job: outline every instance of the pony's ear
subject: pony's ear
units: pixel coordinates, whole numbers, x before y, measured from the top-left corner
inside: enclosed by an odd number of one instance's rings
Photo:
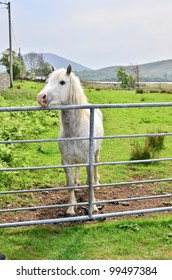
[[[67,72],[66,70],[67,74],[67,75],[71,75],[70,74],[72,70],[72,66],[69,64],[67,68]]]
[[[57,70],[57,69],[52,63],[51,66],[52,72]]]

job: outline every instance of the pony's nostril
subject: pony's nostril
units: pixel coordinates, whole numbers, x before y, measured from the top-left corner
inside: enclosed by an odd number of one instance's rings
[[[37,100],[39,104],[43,107],[47,107],[47,97],[46,93],[40,92],[37,97]]]

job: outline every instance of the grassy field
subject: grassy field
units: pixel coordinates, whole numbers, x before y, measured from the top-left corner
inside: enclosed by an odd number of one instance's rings
[[[34,260],[42,259],[45,260],[101,260],[111,260],[116,259],[120,260],[133,259],[145,260],[149,259],[153,260],[162,259],[160,260],[172,259],[172,221],[171,217],[157,217],[135,220],[131,219],[102,223],[79,225],[69,225],[65,227],[53,226],[38,226],[26,228],[8,229],[0,230],[1,237],[0,238],[0,249],[2,253],[6,254],[7,258],[13,260]]]
[[[9,259],[172,259],[172,241],[171,236],[172,218],[164,214],[151,218],[135,220],[131,219],[93,224],[88,223],[84,225],[72,225],[63,227],[55,226],[40,226],[17,229],[8,229],[0,230],[0,251],[6,254]],[[162,131],[163,132],[171,132],[171,121],[172,113],[171,108],[145,108],[141,109],[103,109],[105,135],[119,135]],[[57,138],[59,131],[59,112],[48,111],[34,112],[1,113],[1,124],[0,139],[4,140],[15,139],[34,139]],[[60,154],[56,143],[0,145],[0,167],[12,167],[46,165],[55,165],[60,164]],[[106,166],[100,167],[101,183],[128,181],[135,179],[162,178],[171,177],[172,166],[170,160],[160,163],[145,165],[126,165]],[[0,172],[0,190],[22,189],[51,187],[65,184],[65,178],[63,170],[12,172]],[[160,102],[172,102],[172,94],[137,94],[133,91],[97,90],[91,89],[84,89],[90,103],[102,104],[111,103],[137,103]],[[16,83],[14,88],[0,94],[0,103],[2,107],[15,106],[37,106],[36,95],[44,85],[30,82]],[[145,139],[126,139],[104,140],[102,145],[100,161],[108,161],[129,160],[131,156],[131,149],[137,141],[142,144]],[[159,157],[172,157],[172,137],[166,137],[164,147]],[[15,203],[15,198],[11,196],[0,197],[0,207],[9,207]],[[154,186],[159,193],[170,192],[172,188],[170,183],[162,183]],[[35,197],[25,195],[21,206],[25,206],[35,202]],[[81,178],[85,185],[85,171],[83,170]]]

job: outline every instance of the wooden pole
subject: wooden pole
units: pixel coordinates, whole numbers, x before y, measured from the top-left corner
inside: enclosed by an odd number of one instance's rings
[[[11,24],[11,11],[10,2],[8,2],[8,11],[9,27],[9,42],[10,58],[10,88],[14,87],[13,86],[13,62],[12,47],[12,39]]]

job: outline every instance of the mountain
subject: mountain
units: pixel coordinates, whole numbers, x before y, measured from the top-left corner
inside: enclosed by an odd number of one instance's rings
[[[71,63],[73,70],[81,80],[94,81],[116,82],[116,76],[118,67],[124,67],[127,72],[135,77],[136,70],[136,66],[138,66],[140,82],[172,82],[172,59],[159,61],[155,62],[137,65],[124,66],[118,65],[120,66],[113,66],[100,69],[96,70],[93,70],[87,67],[57,55],[50,53],[43,53],[43,57],[45,61],[51,64],[57,68],[66,68]],[[27,55],[24,55],[24,59],[26,64],[26,68],[29,68],[25,59]]]
[[[155,62],[138,65],[140,81],[145,82],[172,82],[172,59],[168,59],[170,60],[166,60]],[[117,69],[122,66],[111,66],[113,67],[108,67],[97,70],[85,70],[81,72],[77,73],[81,80],[96,81],[115,82],[116,81],[116,77]],[[133,65],[129,66],[123,66],[128,73],[134,76],[136,72],[136,65]]]
[[[72,61],[57,55],[50,53],[43,53],[43,57],[45,61],[51,64],[57,68],[57,69],[60,68],[66,68],[70,63],[72,66],[72,68],[74,72],[77,72],[87,70],[91,70],[91,69],[87,67]]]
[[[45,62],[47,62],[52,65],[56,68],[58,69],[61,68],[68,68],[66,67],[70,64],[72,65],[72,69],[75,73],[76,72],[87,70],[91,70],[91,69],[87,67],[82,65],[75,62],[62,57],[55,54],[49,53],[44,53],[42,54]],[[39,56],[39,53],[31,52],[32,53],[24,54],[23,57],[26,67],[27,70],[30,70],[31,66],[31,64],[34,65],[38,58],[36,57],[35,59],[34,54]],[[30,59],[30,54],[33,54],[33,57],[32,55]]]

